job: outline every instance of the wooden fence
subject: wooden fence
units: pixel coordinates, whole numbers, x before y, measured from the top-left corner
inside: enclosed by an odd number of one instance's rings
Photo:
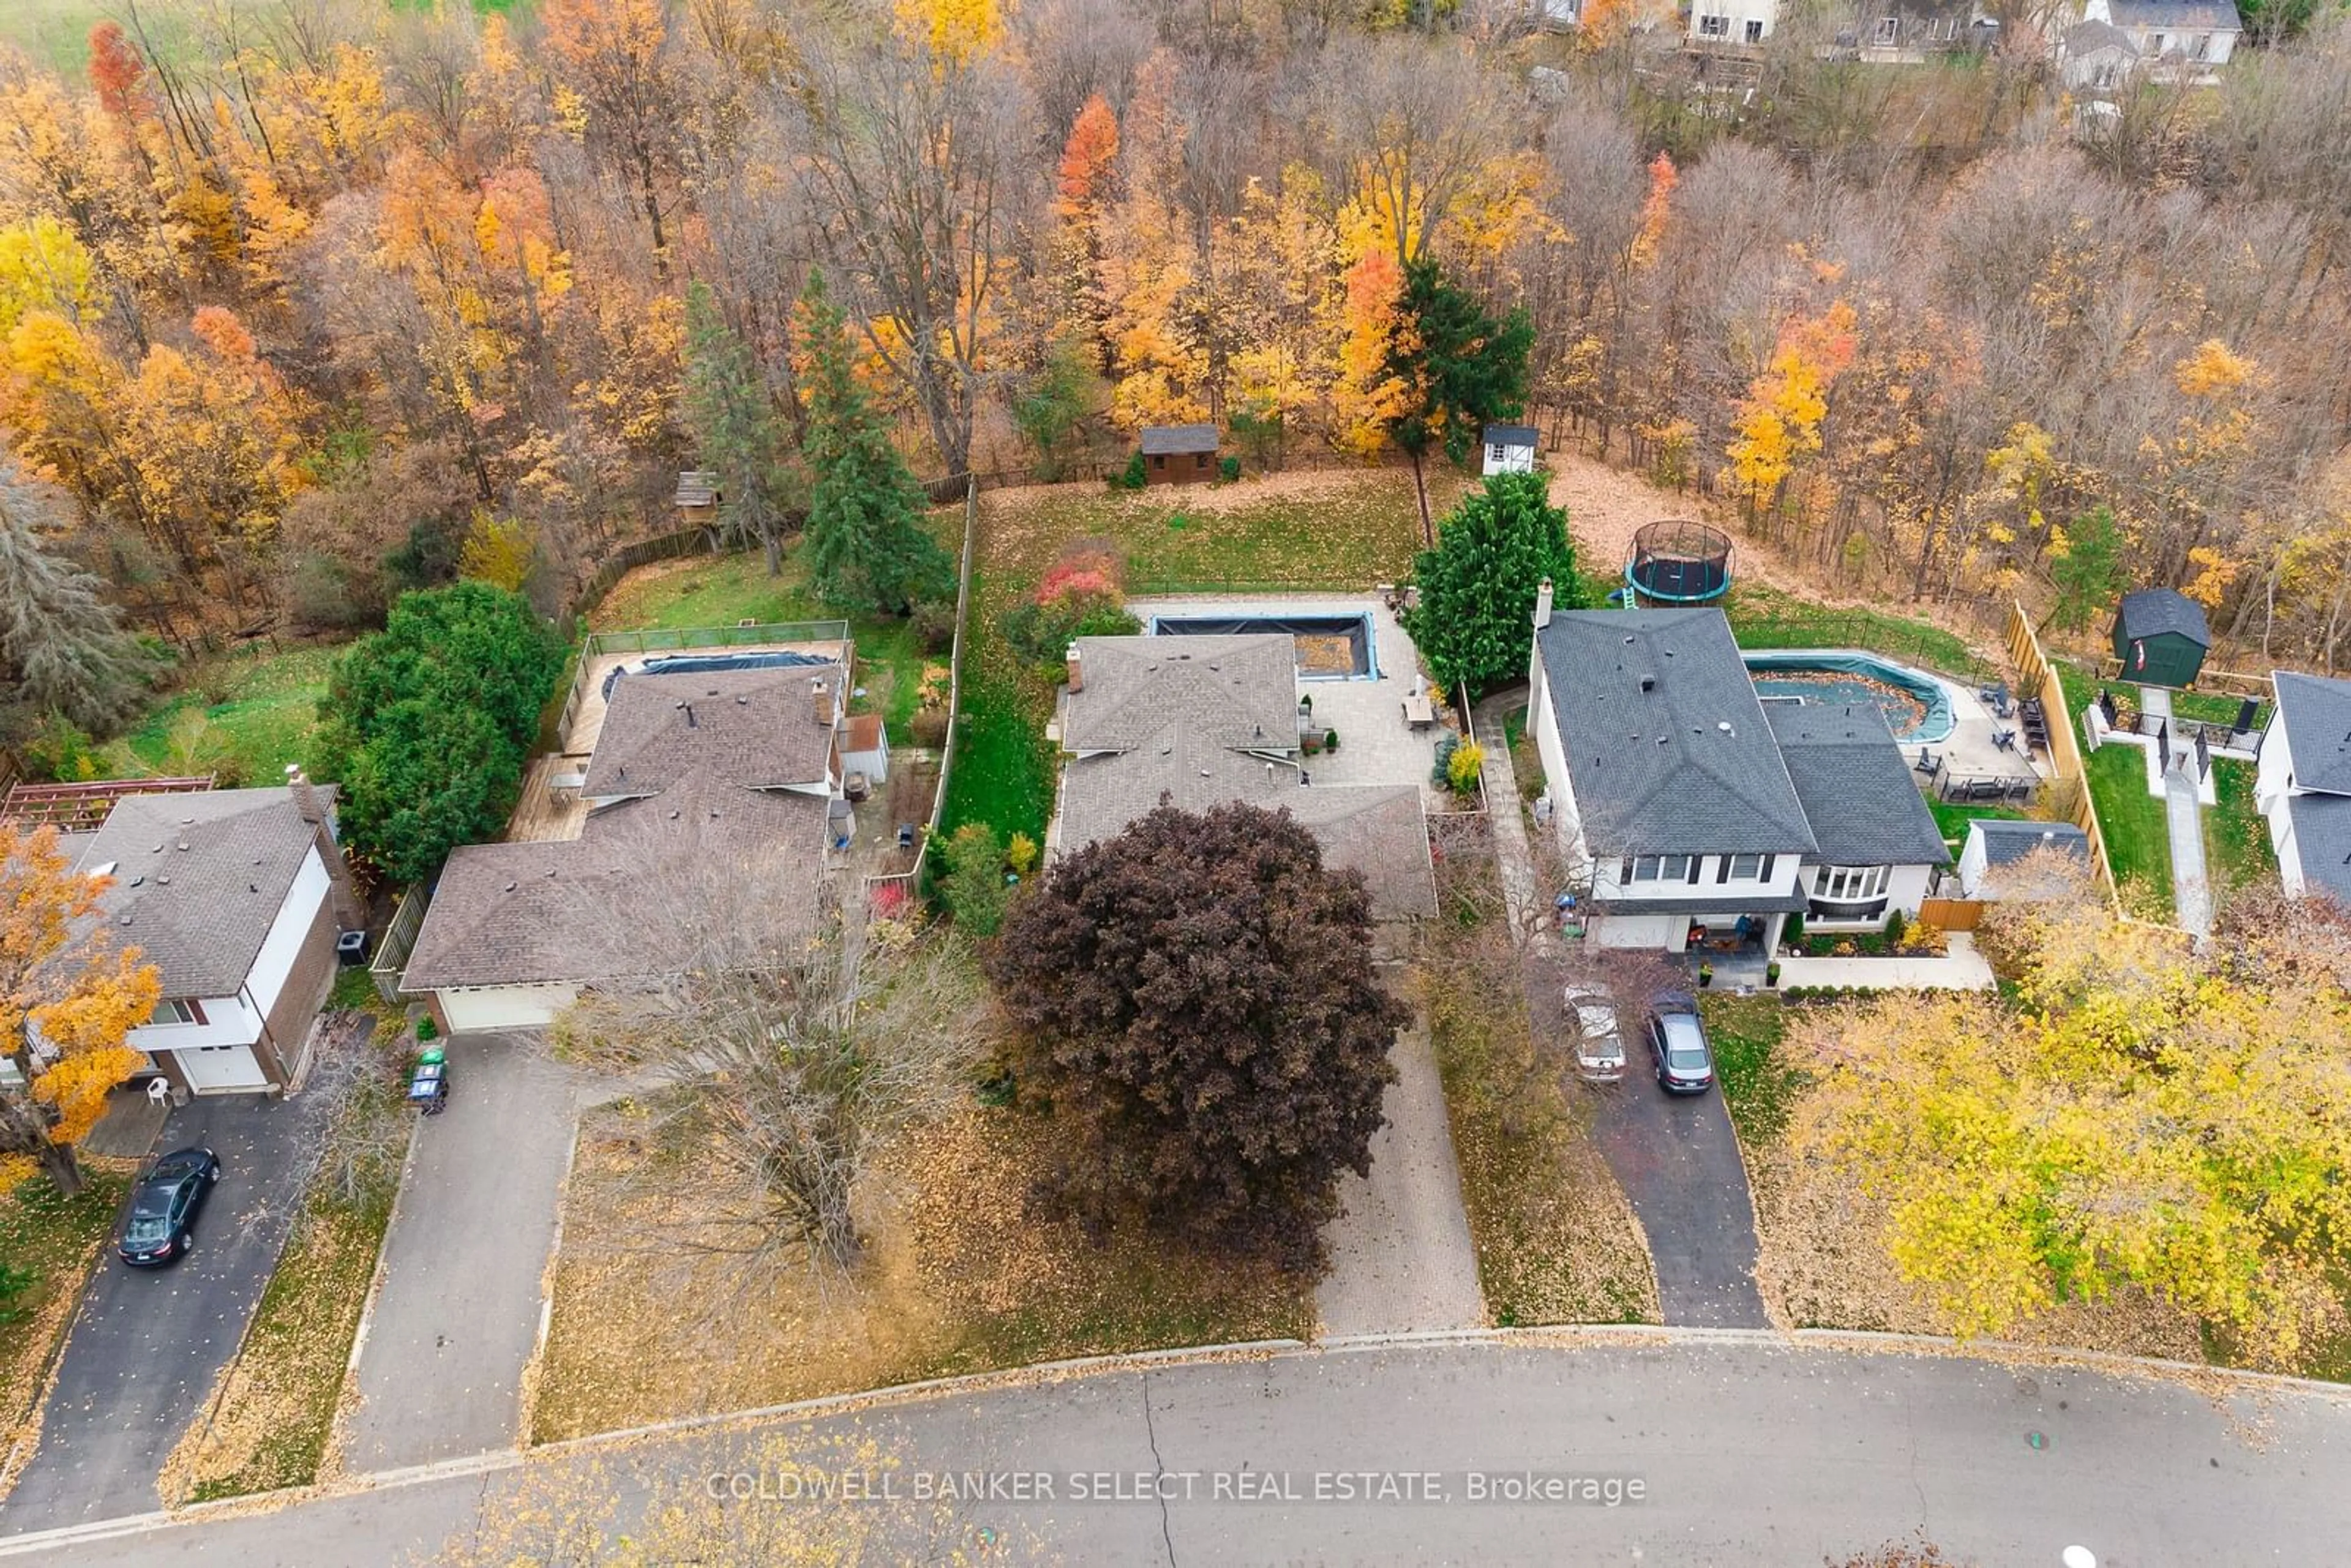
[[[867,897],[882,883],[894,881],[905,886],[910,895],[917,894],[931,842],[939,833],[953,777],[956,742],[960,727],[960,681],[969,612],[974,563],[978,485],[976,478],[967,478],[965,486],[965,528],[960,556],[956,622],[951,648],[948,722],[942,744],[940,770],[930,816],[918,841],[914,861],[906,872],[866,877]]]
[[[397,1006],[410,998],[402,988],[402,974],[429,905],[430,894],[424,883],[412,884],[403,894],[377,948],[371,967],[371,975],[379,994],[387,1005]]]
[[[2038,695],[2047,716],[2052,761],[2063,788],[2050,789],[2043,799],[2085,832],[2091,847],[2093,865],[2110,900],[2117,896],[2116,881],[2095,808],[2077,729],[2057,670],[2046,658],[2021,605],[2011,600],[2004,639],[2011,662],[2017,671],[2019,694]]]
[[[1981,900],[1928,898],[1922,900],[1917,918],[1919,923],[1945,932],[1968,932],[1977,929],[1981,921],[1986,905]]]

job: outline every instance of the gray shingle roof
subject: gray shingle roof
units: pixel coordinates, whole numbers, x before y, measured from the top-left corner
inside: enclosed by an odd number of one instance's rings
[[[1773,705],[1764,710],[1823,861],[1842,865],[1949,864],[1950,858],[1938,826],[1915,783],[1915,776],[1876,705],[1807,704]]]
[[[2307,891],[2324,891],[2351,904],[2351,796],[2295,794],[2287,797],[2287,808],[2293,826],[2296,849]]]
[[[2243,27],[2238,8],[2228,0],[2109,0],[2109,13],[2114,22],[2121,26],[2180,31],[2239,32]]]
[[[2122,598],[2117,614],[2126,637],[2144,638],[2168,633],[2185,636],[2203,648],[2210,646],[2210,637],[2203,609],[2193,601],[2173,590],[2158,588],[2137,591]]]
[[[2093,20],[2078,23],[2061,35],[2064,51],[2071,57],[2078,58],[2104,50],[2111,50],[2133,56],[2139,54],[2138,45],[2133,36],[2111,23]]]
[[[715,471],[687,470],[680,472],[674,504],[682,507],[713,505],[719,499],[718,476]]]
[[[664,674],[630,673],[614,686],[582,790],[589,798],[659,793],[693,770],[706,770],[725,781],[760,789],[812,783],[827,778],[831,728],[816,721],[813,682],[826,682],[838,704],[844,677],[841,665],[827,664],[771,669]]]
[[[1215,452],[1219,445],[1218,427],[1210,422],[1188,424],[1143,427],[1139,434],[1140,451],[1146,455]]]
[[[2294,784],[2299,789],[2351,796],[2351,682],[2280,671],[2273,674],[2280,725],[2283,727],[2293,761]]]
[[[1485,426],[1482,433],[1482,443],[1487,445],[1526,446],[1540,446],[1540,434],[1533,426],[1497,423]]]
[[[1719,608],[1644,611],[1561,612],[1536,635],[1549,697],[1555,708],[1577,805],[1594,854],[1654,852],[1816,852],[1817,846],[1749,674]]]
[[[1080,638],[1081,689],[1071,694],[1063,717],[1063,747],[1070,751],[1123,750],[1159,739],[1172,723],[1182,723],[1197,740],[1221,747],[1293,751],[1298,748],[1295,639],[1286,633],[1169,637],[1140,635]]]
[[[795,885],[781,890],[777,905],[788,915],[802,911],[812,926],[827,801],[819,796],[747,789],[703,769],[675,782],[656,798],[628,800],[591,812],[578,840],[462,846],[451,853],[402,976],[408,989],[605,979],[629,976],[643,948],[632,937],[644,922],[673,916],[677,890],[664,885],[664,872],[678,867],[689,877],[714,865],[738,867],[752,854],[773,854]]]
[[[99,831],[89,836],[77,865],[86,872],[111,863],[116,884],[100,898],[110,937],[122,946],[135,946],[160,971],[162,993],[167,998],[233,996],[245,980],[315,841],[315,830],[302,819],[286,789],[266,788],[129,797],[118,802]]]
[[[1970,823],[1970,833],[1982,838],[1987,866],[2010,865],[2043,848],[2054,849],[2080,861],[2088,859],[2087,837],[2079,827],[2064,822],[1979,819]]]

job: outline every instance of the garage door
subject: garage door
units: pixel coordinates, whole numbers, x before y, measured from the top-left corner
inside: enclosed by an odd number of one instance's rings
[[[266,1089],[269,1083],[250,1047],[238,1045],[181,1048],[173,1052],[191,1090],[198,1093],[232,1092]]]
[[[448,1026],[453,1032],[490,1031],[543,1027],[577,997],[575,986],[551,984],[503,987],[444,988],[436,993]]]

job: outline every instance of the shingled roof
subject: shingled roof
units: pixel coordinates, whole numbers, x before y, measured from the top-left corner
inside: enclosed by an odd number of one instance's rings
[[[1211,423],[1142,427],[1139,437],[1140,451],[1145,455],[1214,453],[1220,444],[1217,426]]]
[[[830,664],[736,671],[628,674],[613,689],[582,789],[590,799],[657,794],[693,770],[705,770],[726,782],[761,789],[814,784],[827,779],[832,727],[816,720],[817,686],[821,684],[837,707],[845,680],[841,665]]]
[[[1072,752],[1131,749],[1155,739],[1172,724],[1181,723],[1194,737],[1214,746],[1291,751],[1299,747],[1295,640],[1287,632],[1228,635],[1083,637],[1077,641],[1081,675],[1079,689],[1071,692],[1062,723],[1063,746]]]
[[[2289,794],[2284,802],[2293,826],[2295,852],[2304,878],[2304,892],[2325,891],[2351,905],[2351,797],[2328,794]]]
[[[301,816],[286,789],[266,788],[124,798],[114,805],[103,827],[88,838],[77,863],[86,873],[111,865],[114,885],[100,898],[110,937],[156,966],[167,998],[233,996],[244,983],[316,840],[316,829]]]
[[[1536,635],[1549,700],[1554,706],[1576,804],[1591,849],[1597,855],[1687,852],[1817,852],[1819,848],[1723,614],[1715,607],[1672,610],[1562,612]]]
[[[1807,703],[1768,706],[1765,713],[1823,862],[1843,865],[1949,864],[1950,857],[1940,830],[1914,781],[1914,774],[1886,725],[1882,710],[1875,705]]]
[[[2351,796],[2351,682],[2280,671],[2272,676],[2277,701],[2277,721],[2283,729],[2293,761],[2293,783],[2299,789]]]
[[[2122,598],[2117,613],[2126,636],[2137,640],[2168,633],[2186,637],[2199,646],[2210,648],[2210,635],[2203,609],[2185,595],[2167,588],[2139,590]]]

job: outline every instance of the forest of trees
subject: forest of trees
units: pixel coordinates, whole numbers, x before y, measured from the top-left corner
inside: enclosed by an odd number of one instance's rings
[[[293,0],[263,8],[161,0],[97,26],[77,78],[0,56],[0,431],[25,471],[45,485],[44,544],[107,580],[131,629],[177,643],[195,625],[364,629],[401,591],[447,579],[471,545],[568,584],[616,539],[658,526],[680,466],[716,465],[774,487],[773,506],[735,508],[758,544],[809,486],[798,302],[820,269],[849,330],[853,371],[917,475],[1046,462],[1149,421],[1217,419],[1259,466],[1312,450],[1374,458],[1411,429],[1409,279],[1430,261],[1490,313],[1533,327],[1530,410],[1597,451],[1740,502],[1756,528],[1873,591],[1935,598],[2053,593],[2082,518],[2099,517],[2101,559],[2204,598],[2222,627],[2279,658],[2335,663],[2351,620],[2351,29],[2334,20],[2243,56],[2209,89],[2148,85],[2091,121],[2062,97],[2030,25],[2001,54],[1899,70],[1824,58],[1792,24],[1750,95],[1705,92],[1662,33],[1627,29],[1634,6],[1601,7],[1576,38],[1534,33],[1520,5],[1361,8],[1315,0],[912,0],[812,8],[769,0],[544,0],[507,18],[371,0]]]

